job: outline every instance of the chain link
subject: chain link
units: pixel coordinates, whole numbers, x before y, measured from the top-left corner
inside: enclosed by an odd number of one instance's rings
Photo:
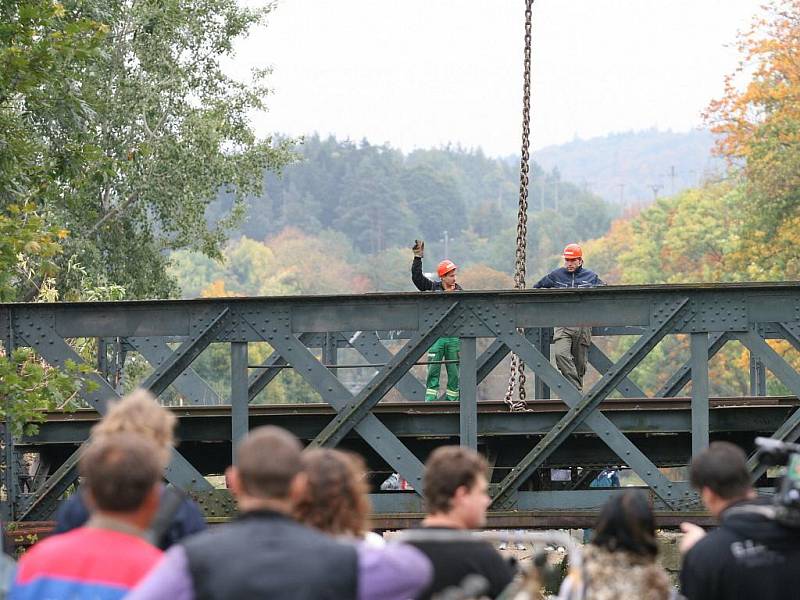
[[[522,135],[520,169],[519,203],[516,242],[514,284],[515,289],[525,289],[527,237],[527,219],[529,174],[530,100],[532,28],[532,10],[533,0],[525,0],[524,72],[523,91]],[[517,354],[512,354],[509,378],[504,400],[508,404],[511,411],[523,411],[528,410],[526,402],[526,377],[523,363]],[[519,387],[518,394],[520,400],[514,400],[513,396],[517,383]]]

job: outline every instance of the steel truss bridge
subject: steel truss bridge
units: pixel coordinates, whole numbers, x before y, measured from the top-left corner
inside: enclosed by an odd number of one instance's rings
[[[397,528],[411,523],[424,510],[420,495],[424,458],[437,445],[457,443],[483,451],[492,465],[490,527],[578,526],[589,522],[614,489],[591,489],[588,484],[605,465],[627,465],[639,476],[653,498],[662,525],[674,524],[699,508],[698,499],[685,481],[670,480],[662,468],[683,465],[712,439],[728,439],[751,451],[755,434],[793,441],[800,437],[800,374],[765,341],[782,338],[800,351],[800,283],[654,286],[436,294],[421,293],[54,304],[0,304],[0,335],[6,348],[31,347],[52,366],[84,362],[71,344],[73,338],[97,338],[96,390],[82,394],[90,409],[50,414],[36,435],[14,440],[6,429],[3,448],[4,520],[34,523],[51,518],[59,498],[76,482],[78,450],[109,400],[119,396],[120,371],[129,352],[139,353],[154,369],[141,385],[161,397],[171,386],[184,401],[173,409],[179,418],[179,443],[165,477],[194,496],[211,518],[229,516],[235,508],[227,491],[214,489],[205,476],[221,473],[231,461],[231,448],[253,426],[275,423],[292,431],[311,446],[339,446],[360,452],[368,462],[375,488],[389,473],[399,473],[416,491],[373,492],[376,525]],[[589,361],[600,376],[591,388],[579,393],[550,363],[552,326],[592,326],[595,338],[624,335],[635,342],[615,361],[593,343]],[[424,386],[410,370],[441,335],[461,337],[460,402],[423,403]],[[510,412],[502,400],[477,402],[477,386],[502,362],[511,350],[522,358],[531,379],[527,412]],[[750,353],[750,395],[742,398],[709,398],[708,361],[730,341],[739,341]],[[665,336],[688,335],[690,359],[650,398],[628,376]],[[255,405],[250,403],[282,370],[291,368],[322,397],[319,404]],[[192,368],[193,361],[212,343],[226,343],[230,350],[231,380],[229,397],[221,398]],[[337,361],[343,347],[355,349],[374,370],[374,377],[354,393],[341,379],[346,366]],[[250,365],[247,344],[265,341],[274,351],[263,364]],[[766,368],[790,390],[791,397],[766,397]],[[550,468],[572,468],[571,482],[551,482]],[[405,343],[394,353],[383,342],[387,337]],[[751,460],[754,478],[765,482],[763,469]],[[391,390],[405,402],[381,402]],[[26,467],[20,457],[36,457],[35,468]],[[691,382],[690,396],[677,396]]]

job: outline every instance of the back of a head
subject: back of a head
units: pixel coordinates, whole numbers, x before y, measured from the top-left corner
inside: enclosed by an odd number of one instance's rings
[[[246,436],[237,449],[237,468],[243,492],[250,496],[265,499],[286,499],[289,495],[292,481],[302,470],[301,452],[302,446],[296,437],[284,429],[273,426],[263,426],[253,430]]]
[[[690,481],[693,487],[697,489],[707,487],[723,500],[734,500],[744,497],[752,490],[752,486],[745,453],[741,448],[728,442],[717,441],[694,457],[690,464]]]
[[[486,460],[479,454],[473,450],[460,446],[442,446],[433,451],[425,464],[424,493],[428,511],[432,513],[445,513],[451,509],[451,500],[458,488],[462,486],[471,489],[480,475],[487,477],[489,468]]]
[[[368,486],[364,478],[366,470],[363,459],[359,456],[328,448],[319,448],[305,451],[302,456],[303,469],[308,481],[305,496],[296,504],[294,513],[297,520],[332,535],[346,535],[358,537],[364,534],[370,509],[370,503],[368,497]]]
[[[127,432],[112,435],[104,435],[94,436],[82,453],[79,464],[80,475],[84,478],[84,485],[89,492],[95,506],[101,511],[122,513],[133,512],[140,508],[149,493],[162,478],[162,466],[159,456],[159,449],[151,440],[143,436]]]
[[[176,418],[171,412],[159,404],[154,396],[146,390],[138,389],[117,401],[109,404],[109,409],[100,422],[92,428],[92,435],[106,435],[124,432],[135,433],[151,439],[160,449],[161,457],[165,467],[169,457],[169,452],[174,443],[174,433]]]
[[[592,544],[606,549],[613,552],[618,551],[626,551],[643,557],[655,557],[657,553],[657,547],[654,516],[646,494],[640,490],[628,490],[620,494],[616,494],[602,507],[594,532]]]

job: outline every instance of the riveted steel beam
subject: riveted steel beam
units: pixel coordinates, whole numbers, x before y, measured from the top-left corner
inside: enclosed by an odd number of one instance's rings
[[[274,312],[271,316],[271,327],[262,327],[260,332],[257,325],[250,322],[245,314],[244,318],[263,341],[267,342],[290,363],[299,374],[336,410],[342,410],[354,397],[341,382],[325,367],[319,362],[290,330],[288,314]],[[354,428],[374,450],[405,479],[411,483],[417,493],[422,494],[423,466],[420,460],[373,414],[367,414]]]
[[[282,371],[287,362],[279,353],[273,352],[261,365],[262,368],[257,369],[249,378],[248,383],[248,398],[250,402]],[[313,341],[314,334],[306,333],[299,336],[299,340],[306,345]]]
[[[19,496],[19,483],[16,471],[17,467],[15,457],[15,441],[8,423],[1,423],[2,431],[3,449],[2,453],[3,481],[6,492],[7,502],[0,506],[0,519],[13,520],[16,516],[17,508],[16,504]],[[14,350],[16,345],[10,310],[3,308],[0,311],[0,334],[5,353],[9,356]],[[4,404],[4,413],[7,415],[11,413],[10,396],[0,399]]]
[[[793,322],[779,322],[772,325],[776,330],[777,335],[784,338],[798,351],[800,351],[800,321]]]
[[[625,436],[613,422],[604,414],[597,410],[587,416],[584,422],[620,459],[631,467],[654,491],[659,496],[675,504],[680,501],[682,491],[679,486],[670,481],[660,473],[652,460]],[[550,363],[536,348],[523,342],[524,338],[516,333],[508,339],[514,346],[514,351],[518,353],[534,372],[538,373],[547,384],[558,392],[564,402],[571,408],[579,405],[583,397]],[[510,492],[506,498],[496,503],[503,508],[510,508],[515,505]],[[548,431],[552,432],[556,429],[558,422],[553,422]],[[583,430],[580,425],[576,430]]]
[[[665,398],[668,397],[675,397],[691,379],[692,360],[690,359],[671,376],[660,389],[656,392],[655,397]],[[708,355],[707,359],[710,361],[730,339],[727,333],[714,332],[709,334],[708,351]]]
[[[509,349],[502,341],[495,339],[484,352],[481,353],[477,363],[477,383],[480,384],[500,363],[509,354]]]
[[[24,340],[42,356],[49,364],[63,368],[68,360],[80,365],[84,361],[66,342],[49,329],[37,329],[34,335],[23,328],[21,332]],[[34,491],[29,506],[43,506],[49,509],[55,506],[52,502],[52,498],[58,498],[74,481],[74,467],[77,463],[80,448],[68,458],[65,464],[72,464],[72,470],[59,468],[46,480],[47,486]],[[167,480],[183,489],[207,489],[212,487],[207,481],[177,450],[173,449],[171,455],[171,462],[165,473]],[[83,390],[80,396],[101,414],[105,414],[108,400],[120,398],[109,382],[95,373],[91,372],[82,376],[96,384],[96,389],[89,391]],[[30,514],[32,519],[33,514],[26,510],[26,518]]]
[[[347,337],[341,336],[368,361],[383,363],[388,363],[394,356],[383,344],[375,331],[358,331]],[[410,372],[403,375],[396,385],[397,389],[404,398],[411,401],[424,401],[425,388]]]
[[[193,405],[218,405],[224,402],[207,382],[189,366],[173,381],[173,385],[181,395]],[[156,369],[172,357],[173,351],[167,344],[163,337],[152,337],[144,338],[132,337],[124,339],[127,343]]]
[[[590,364],[602,375],[612,368],[614,363],[593,342],[589,348],[588,359]],[[617,388],[624,397],[635,398],[643,398],[647,396],[634,382],[627,377],[625,377]]]
[[[438,338],[445,334],[454,323],[463,313],[459,309],[459,301],[450,304],[443,313],[434,319],[429,328],[420,331],[400,350],[392,358],[366,386],[346,406],[342,408],[326,427],[311,443],[311,447],[326,446],[335,446],[353,429],[402,377],[430,347]]]
[[[509,501],[518,488],[544,461],[597,407],[602,400],[625,378],[681,317],[689,299],[683,298],[656,309],[652,319],[655,323],[598,382],[586,396],[573,406],[550,433],[544,436],[539,442],[497,486],[494,496],[493,505],[501,505]],[[512,329],[501,332],[502,338],[512,350],[522,356],[521,350],[526,350],[534,359],[532,365],[523,355],[523,360],[544,377],[551,365],[544,363],[543,358],[530,343]],[[659,483],[650,487],[665,501],[672,496],[672,484],[661,484],[667,487],[659,490]],[[566,389],[573,387],[563,381],[556,384],[556,388]],[[624,437],[618,430],[614,429],[614,436],[619,444]],[[602,437],[605,441],[611,438],[613,429],[608,429]],[[650,462],[643,454],[639,453],[638,459],[644,465]],[[660,472],[645,472],[649,479],[657,478]],[[630,443],[626,452],[632,452],[635,447]],[[619,456],[627,462],[630,458]]]
[[[691,406],[692,418],[692,455],[695,456],[708,447],[709,441],[709,386],[708,363],[709,345],[708,334],[704,332],[690,333],[691,338],[690,345],[692,369],[691,368],[692,386]]]
[[[223,307],[221,311],[209,314],[205,321],[204,327],[200,326],[198,332],[191,335],[179,346],[165,362],[158,366],[148,378],[140,386],[149,390],[157,397],[183,373],[207,346],[215,340],[217,335],[227,324],[230,311],[228,307]]]
[[[231,342],[231,394],[230,398],[231,412],[231,435],[232,461],[236,461],[236,450],[238,445],[247,434],[249,430],[248,365],[248,342]]]
[[[44,520],[54,513],[60,498],[77,479],[78,475],[77,467],[80,456],[80,449],[71,454],[63,464],[48,478],[44,482],[41,487],[28,496],[24,505],[19,512],[18,520]]]
[[[752,329],[750,331],[736,334],[737,339],[741,341],[750,352],[756,356],[796,395],[800,395],[800,375]],[[800,409],[797,409],[771,437],[775,439],[787,442],[796,442],[800,435]],[[766,467],[758,464],[755,454],[748,459],[748,466],[751,470],[754,479],[758,479],[765,472]],[[783,328],[784,334],[793,335],[789,331]]]
[[[476,370],[477,372],[476,341],[474,337],[461,338],[460,351],[459,376],[460,394],[459,398],[460,406],[460,444],[477,451],[478,436],[477,385]]]

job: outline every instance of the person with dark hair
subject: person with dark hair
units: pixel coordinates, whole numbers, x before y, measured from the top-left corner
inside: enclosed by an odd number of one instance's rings
[[[488,492],[488,465],[484,458],[473,450],[459,446],[442,446],[433,451],[425,464],[424,491],[428,513],[422,524],[426,531],[455,531],[479,528],[485,526],[487,509],[490,503]],[[484,577],[488,583],[487,597],[494,598],[501,594],[515,576],[515,568],[500,555],[489,542],[476,539],[467,541],[414,541],[410,542],[426,554],[433,564],[434,574],[433,581],[418,598],[426,600],[452,586],[459,586],[466,577],[474,574]]]
[[[302,457],[303,469],[308,481],[305,493],[294,506],[293,516],[300,522],[333,536],[354,539],[363,539],[382,546],[382,538],[367,529],[367,520],[372,506],[368,498],[369,488],[366,479],[366,467],[363,459],[357,455],[328,448],[315,448],[304,452]]]
[[[235,465],[226,471],[230,487],[237,499],[240,513],[237,519],[214,530],[193,536],[170,548],[162,562],[127,599],[202,600],[244,600],[268,598],[272,600],[343,600],[360,599],[403,600],[414,597],[430,581],[431,565],[413,546],[392,543],[384,548],[343,542],[297,522],[291,517],[295,504],[306,495],[308,476],[303,472],[302,448],[297,438],[287,431],[272,425],[252,430],[238,446]]]
[[[584,548],[580,567],[571,571],[563,583],[558,598],[562,600],[666,600],[674,596],[666,571],[656,563],[658,549],[656,541],[655,520],[646,494],[639,490],[628,490],[612,497],[602,508],[595,527],[592,541]]]
[[[10,600],[31,600],[45,598],[69,598],[73,600],[120,599],[159,562],[162,552],[144,540],[144,534],[158,508],[161,467],[158,448],[152,441],[133,433],[120,433],[113,436],[100,436],[93,439],[83,451],[79,465],[92,515],[86,525],[67,533],[53,536],[34,545],[21,559],[9,596]]]
[[[800,597],[800,530],[788,527],[775,520],[770,498],[758,498],[752,486],[746,456],[742,449],[730,443],[720,441],[711,443],[709,447],[694,457],[690,465],[690,479],[692,486],[698,490],[704,504],[711,514],[719,520],[719,527],[707,534],[698,525],[683,523],[681,527],[685,534],[680,546],[684,558],[680,576],[682,593],[690,600],[772,600]]]
[[[163,465],[162,470],[167,468],[174,443],[174,432],[176,417],[168,410],[159,404],[154,396],[144,389],[138,389],[118,401],[112,402],[107,413],[92,429],[92,436],[114,435],[120,432],[130,432],[142,435],[155,442]],[[206,522],[197,504],[182,491],[174,486],[162,486],[158,513],[146,535],[158,547],[165,550],[184,537],[206,529]],[[63,533],[84,525],[91,515],[81,488],[60,504],[55,517],[54,533]]]

